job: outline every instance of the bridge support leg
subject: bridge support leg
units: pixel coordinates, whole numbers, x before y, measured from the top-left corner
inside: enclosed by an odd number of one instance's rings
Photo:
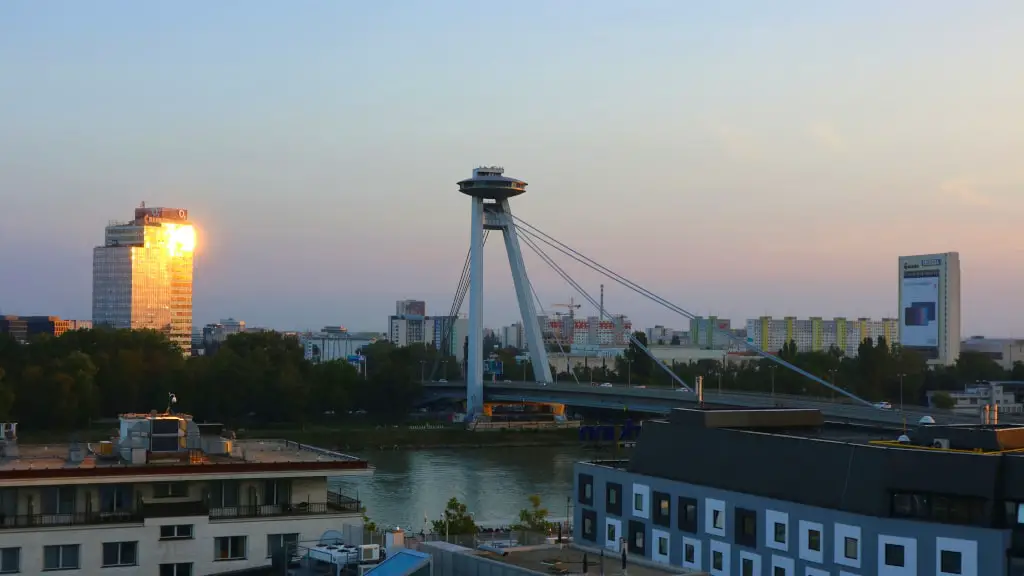
[[[471,421],[482,414],[483,410],[483,245],[484,219],[484,199],[473,197],[472,201],[470,259],[469,306],[466,386],[467,384],[467,419]],[[460,348],[462,343],[456,343]]]

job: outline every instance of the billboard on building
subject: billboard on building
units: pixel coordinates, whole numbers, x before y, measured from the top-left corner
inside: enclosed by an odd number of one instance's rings
[[[904,347],[930,350],[937,350],[940,342],[939,315],[940,301],[939,297],[940,275],[938,270],[923,270],[915,267],[904,270],[901,281],[901,291],[900,314],[901,318],[900,341]]]

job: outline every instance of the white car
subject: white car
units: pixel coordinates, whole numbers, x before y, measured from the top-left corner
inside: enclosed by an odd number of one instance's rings
[[[611,388],[614,386],[610,383],[606,383],[608,382],[601,384],[600,387],[605,388]]]
[[[888,402],[879,402],[874,404],[874,407],[878,409],[885,410],[890,410],[892,409],[892,405]]]

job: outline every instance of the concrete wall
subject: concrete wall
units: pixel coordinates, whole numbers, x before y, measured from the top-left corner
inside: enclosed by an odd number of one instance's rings
[[[433,560],[433,576],[538,576],[538,572],[467,553],[473,550],[441,542],[426,542],[419,545],[419,551],[429,554]]]
[[[994,576],[1006,573],[1005,558],[1008,536],[1001,530],[857,515],[629,473],[623,470],[580,462],[575,469],[577,488],[580,474],[593,475],[593,505],[582,504],[575,486],[575,539],[581,544],[603,546],[617,554],[619,547],[618,538],[630,538],[630,526],[638,527],[643,536],[645,558],[675,567],[707,571],[714,576],[732,576],[741,574],[741,562],[746,558],[754,563],[754,574],[774,574],[774,567],[781,567],[785,576],[821,575],[846,576],[868,575],[889,576],[947,575],[938,569],[940,550],[962,551],[962,576]],[[756,546],[747,547],[736,544],[736,508],[751,510],[756,514]],[[697,531],[691,533],[680,530],[677,509],[679,496],[697,499]],[[671,495],[668,526],[654,525],[654,491]],[[609,482],[622,484],[622,515],[606,514],[606,487]],[[884,550],[887,543],[905,545],[905,568],[885,566]],[[845,558],[845,537],[855,538],[858,548],[857,559]],[[808,543],[809,530],[819,530],[822,545],[819,552],[812,550]],[[793,468],[793,474],[808,474],[813,463],[779,463]],[[775,542],[774,525],[778,521],[786,527],[785,543]],[[584,537],[586,515],[591,515],[596,543]],[[721,570],[716,570],[710,565],[713,551],[719,551],[725,560]],[[712,520],[715,508],[724,512],[724,525],[716,530]],[[684,562],[684,549],[693,547],[694,562]],[[660,539],[665,539],[667,554],[658,554]],[[643,510],[634,509],[636,496],[643,502]]]

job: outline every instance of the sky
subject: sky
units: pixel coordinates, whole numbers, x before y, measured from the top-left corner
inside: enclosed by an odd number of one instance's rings
[[[187,208],[199,231],[193,302],[196,325],[231,317],[284,330],[339,325],[382,332],[398,298],[425,299],[430,313],[448,312],[469,242],[469,200],[454,186],[478,165],[501,164],[509,175],[529,181],[529,192],[513,201],[515,214],[575,249],[695,314],[743,319],[762,316],[896,316],[898,255],[958,251],[963,265],[963,335],[1024,336],[1018,297],[1024,287],[1024,74],[1024,4],[1017,0],[792,1],[376,0],[109,2],[5,0],[0,9],[0,311],[90,318],[92,252],[109,220],[128,219],[138,204]],[[636,326],[686,326],[686,320],[560,257],[568,272],[595,295],[604,280],[608,312],[629,314]],[[519,316],[501,243],[487,243],[484,323],[497,327]],[[543,310],[581,298],[527,249],[525,257]]]

